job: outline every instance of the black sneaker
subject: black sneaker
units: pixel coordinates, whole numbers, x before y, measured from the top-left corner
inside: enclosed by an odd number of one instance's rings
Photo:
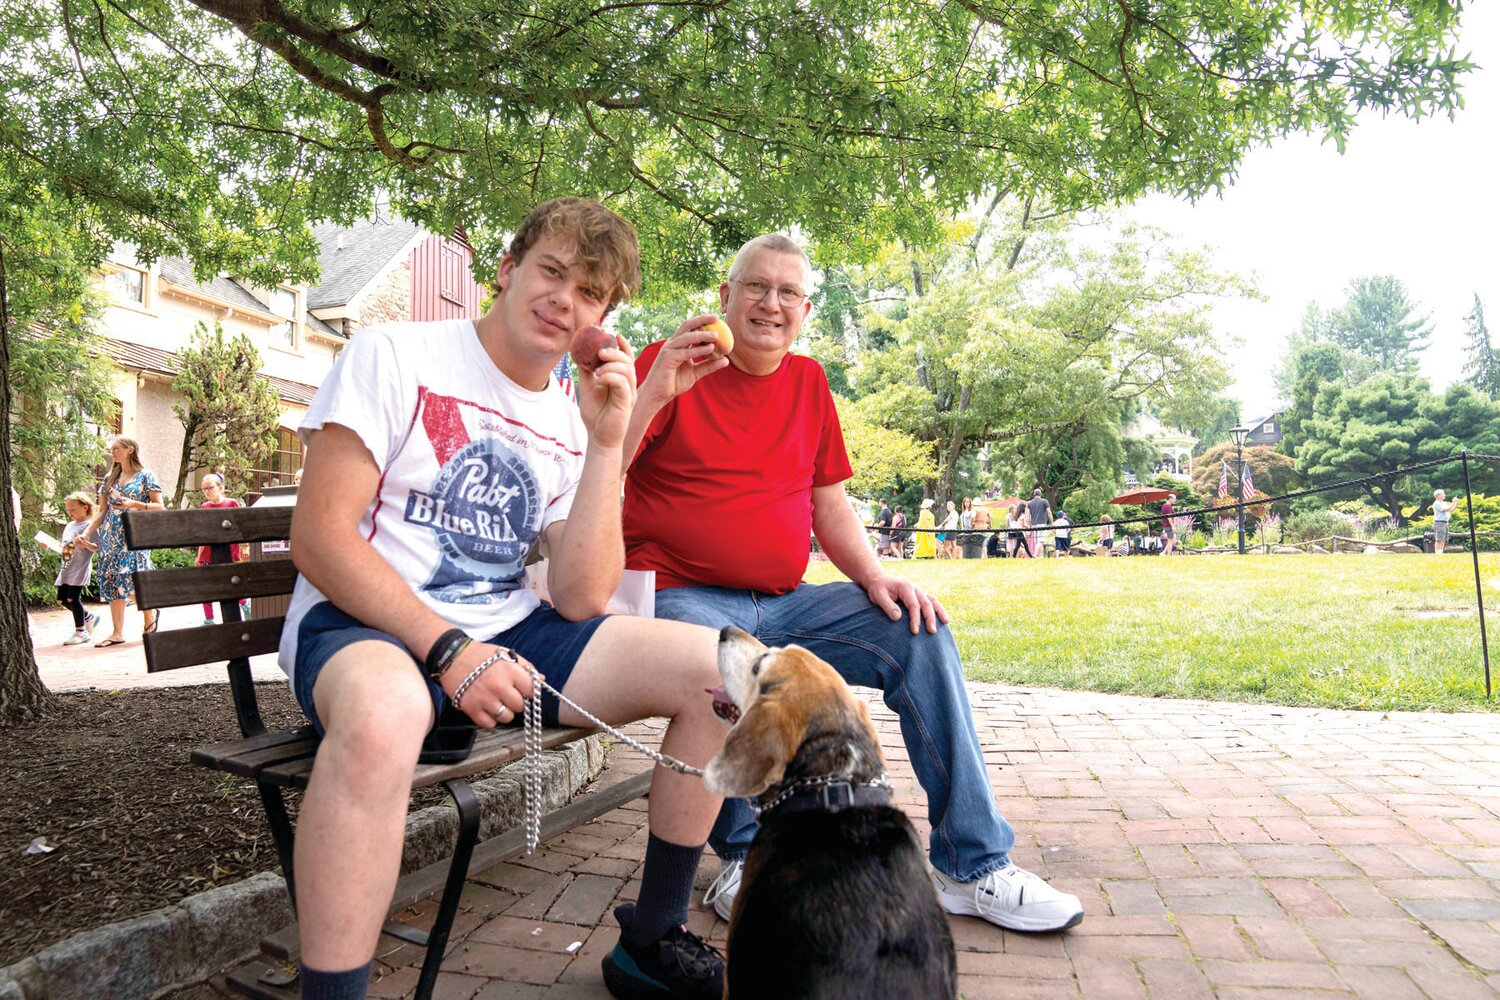
[[[684,926],[671,928],[665,937],[651,944],[640,946],[630,944],[628,933],[636,909],[632,903],[616,908],[615,915],[622,928],[621,937],[615,948],[602,961],[604,981],[611,994],[620,1000],[657,1000],[661,998],[685,998],[689,1000],[721,1000],[723,995],[724,959],[722,954]]]

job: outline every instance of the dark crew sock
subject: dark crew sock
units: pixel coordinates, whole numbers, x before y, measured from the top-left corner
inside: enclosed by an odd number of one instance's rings
[[[670,928],[684,924],[687,919],[692,889],[704,845],[689,847],[670,843],[651,834],[648,838],[641,888],[629,934],[633,945],[644,945],[661,939]]]
[[[373,960],[357,968],[345,971],[331,972],[318,971],[305,966],[301,966],[300,983],[302,1000],[364,1000],[367,993],[373,965]]]

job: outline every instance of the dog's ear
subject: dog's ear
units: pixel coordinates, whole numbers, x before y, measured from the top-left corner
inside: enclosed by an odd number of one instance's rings
[[[725,797],[747,798],[758,795],[783,778],[785,770],[801,741],[805,720],[793,717],[778,699],[756,699],[750,710],[731,730],[722,749],[705,768],[704,781],[709,790]]]

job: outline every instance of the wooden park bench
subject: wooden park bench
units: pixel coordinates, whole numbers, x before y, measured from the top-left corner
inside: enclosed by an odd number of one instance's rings
[[[156,632],[144,638],[148,671],[154,672],[225,661],[241,739],[195,749],[190,758],[198,765],[256,781],[294,908],[296,897],[293,863],[293,831],[286,806],[288,791],[305,791],[319,741],[311,726],[268,731],[259,711],[248,658],[277,651],[284,620],[281,616],[241,621],[239,600],[272,598],[290,593],[297,577],[292,560],[284,558],[148,571],[136,574],[136,602],[144,610],[219,601],[224,624]],[[417,764],[413,788],[442,783],[457,807],[459,832],[451,858],[407,874],[397,882],[392,913],[441,892],[437,913],[429,931],[388,921],[383,932],[426,949],[416,993],[421,1000],[431,997],[468,871],[483,871],[524,852],[524,830],[513,829],[476,845],[480,821],[479,802],[465,777],[516,761],[523,756],[523,733],[518,727],[479,732],[470,754],[459,764]],[[289,538],[292,506],[137,512],[124,515],[125,535],[130,549],[191,548],[209,544],[280,542]],[[297,996],[298,931],[295,923],[262,940],[263,958],[231,973],[229,984],[247,996],[280,1000]],[[541,838],[549,839],[646,793],[650,772],[611,785],[603,791],[580,798],[542,817]],[[554,748],[591,735],[594,729],[559,728],[544,731],[543,748]]]

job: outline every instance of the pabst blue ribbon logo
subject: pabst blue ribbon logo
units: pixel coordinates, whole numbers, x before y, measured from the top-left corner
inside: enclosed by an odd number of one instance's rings
[[[468,443],[452,454],[443,466],[430,492],[412,491],[408,496],[404,517],[408,523],[432,528],[441,554],[439,565],[422,589],[446,603],[493,603],[524,584],[524,560],[538,534],[541,513],[538,485],[528,465],[498,440],[487,438]]]

